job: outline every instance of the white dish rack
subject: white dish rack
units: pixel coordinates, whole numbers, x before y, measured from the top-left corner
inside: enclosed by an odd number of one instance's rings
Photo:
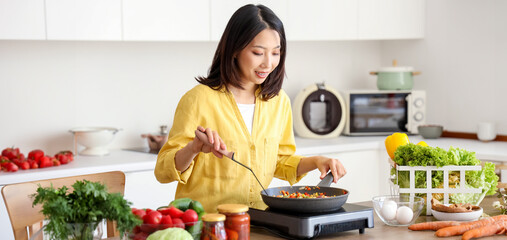
[[[388,159],[391,166],[395,168],[397,172],[402,171],[408,171],[410,182],[409,188],[401,188],[390,179],[389,180],[391,187],[391,194],[396,195],[403,193],[409,193],[411,197],[418,193],[426,193],[426,209],[431,209],[431,201],[433,193],[442,193],[444,196],[443,204],[449,204],[449,194],[456,193],[482,193],[482,188],[466,188],[466,178],[465,171],[478,171],[482,168],[480,165],[476,166],[460,166],[450,165],[441,167],[433,166],[399,166],[390,159]],[[443,171],[444,180],[443,183],[443,188],[432,188],[432,171]],[[415,171],[426,171],[426,188],[415,188]],[[460,171],[460,183],[458,188],[449,188],[449,173],[454,171]],[[432,215],[431,211],[426,210],[426,215]],[[397,178],[395,182],[399,182]]]

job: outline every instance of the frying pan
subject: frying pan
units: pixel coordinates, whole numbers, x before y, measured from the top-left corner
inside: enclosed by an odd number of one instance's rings
[[[230,152],[226,150],[219,150],[220,153],[249,170],[254,176],[262,188],[261,196],[265,204],[271,208],[293,212],[306,213],[317,213],[334,211],[340,209],[347,199],[349,194],[349,191],[339,188],[330,187],[333,177],[330,171],[323,180],[316,186],[308,186],[310,190],[305,189],[306,186],[297,186],[277,187],[265,189],[251,168],[241,163],[234,159],[234,152]],[[277,197],[282,190],[287,192],[290,194],[297,192],[311,194],[316,193],[320,194],[323,193],[327,198],[287,198]],[[207,145],[212,146],[205,133],[196,130],[195,133],[197,137]]]

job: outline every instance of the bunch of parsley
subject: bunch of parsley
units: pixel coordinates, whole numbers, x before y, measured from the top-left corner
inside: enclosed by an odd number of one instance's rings
[[[48,221],[44,231],[53,239],[85,239],[91,239],[93,232],[101,221],[105,219],[117,222],[117,227],[122,235],[137,225],[141,224],[141,220],[136,217],[131,211],[130,207],[131,203],[124,199],[120,193],[108,193],[105,185],[98,182],[84,181],[76,181],[72,186],[74,190],[69,193],[66,186],[56,189],[52,186],[44,188],[39,185],[36,193],[31,196],[33,199],[33,205],[42,204],[42,212]],[[78,233],[74,229],[69,228],[69,225],[77,223],[87,223]]]

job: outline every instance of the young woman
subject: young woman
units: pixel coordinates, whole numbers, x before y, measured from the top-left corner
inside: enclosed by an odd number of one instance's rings
[[[335,183],[347,172],[338,160],[321,156],[305,157],[294,155],[296,149],[293,132],[290,99],[281,88],[285,74],[286,39],[282,22],[270,9],[262,5],[249,5],[242,7],[235,12],[229,21],[218,45],[208,76],[196,78],[199,84],[184,95],[178,105],[168,140],[159,153],[154,174],[160,183],[179,181],[175,198],[187,197],[200,201],[207,212],[216,212],[216,206],[225,203],[239,203],[262,209],[266,207],[261,198],[261,187],[252,174],[246,169],[221,154],[220,150],[235,152],[234,158],[252,169],[266,188],[274,177],[286,180],[291,184],[298,182],[308,172],[318,167],[322,178],[331,170]],[[194,135],[196,129],[206,134],[212,148]]]

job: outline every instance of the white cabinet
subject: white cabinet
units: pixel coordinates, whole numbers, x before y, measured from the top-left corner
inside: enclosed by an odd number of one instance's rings
[[[309,2],[304,0],[290,0],[288,8],[288,22],[284,23],[286,27],[286,35],[289,40],[301,40],[305,41],[320,40],[352,40],[357,38],[357,0],[317,0]]]
[[[210,0],[183,1],[173,0],[123,0],[122,12],[123,14],[123,40],[130,41],[208,41],[210,38],[210,26],[209,22],[210,16]]]
[[[44,0],[0,0],[0,39],[14,39],[23,40],[27,39],[32,40],[46,40],[44,8]]]
[[[263,4],[269,8],[281,19],[285,26],[287,18],[288,0],[260,0],[256,1],[240,0],[212,0],[210,8],[211,16],[210,22],[211,28],[211,41],[219,41],[229,20],[235,11],[239,9],[240,7],[250,3],[255,4]]]
[[[425,5],[425,0],[358,0],[358,39],[364,40],[367,39],[403,39],[424,38]]]
[[[150,208],[155,209],[161,206],[165,206],[174,200],[177,184],[177,182],[173,182],[165,184],[158,182],[155,177],[152,169],[148,171],[132,172],[125,173],[126,177],[125,191],[124,196],[128,201],[132,202],[132,206],[138,208]]]
[[[122,33],[121,0],[46,0],[47,40],[122,40]]]

